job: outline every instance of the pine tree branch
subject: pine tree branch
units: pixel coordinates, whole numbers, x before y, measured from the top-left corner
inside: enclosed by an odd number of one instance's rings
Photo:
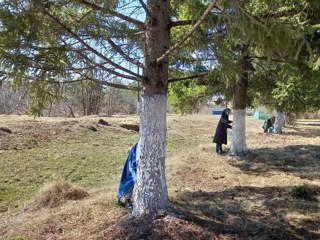
[[[144,23],[140,21],[130,17],[117,12],[112,10],[110,10],[107,12],[111,15],[119,18],[130,23],[132,23],[144,29],[145,28],[145,24]],[[101,10],[104,8],[100,6],[85,0],[79,0],[79,2],[95,10]]]
[[[199,27],[204,21],[211,11],[215,6],[218,0],[214,0],[209,6],[204,13],[190,31],[173,46],[168,50],[160,57],[155,61],[158,63],[162,61],[166,58],[175,50],[181,46]]]
[[[189,25],[190,25],[194,22],[196,21],[193,20],[181,20],[177,21],[173,21],[170,23],[170,27],[184,26]]]
[[[185,77],[177,78],[173,78],[168,80],[169,83],[175,82],[179,81],[190,80],[201,77],[204,77],[208,75],[209,73],[210,72],[206,72],[198,74]]]
[[[143,1],[144,0],[139,0],[140,3],[143,8],[148,16],[150,16],[150,13],[146,5]]]
[[[138,66],[141,68],[144,68],[143,64],[138,61],[139,60],[133,59],[122,50],[121,47],[120,47],[110,39],[106,39],[113,49],[120,54],[123,58],[129,62]]]
[[[123,74],[108,68],[104,66],[107,62],[100,63],[98,64],[87,56],[88,55],[84,54],[82,49],[76,49],[78,50],[73,50],[89,63],[86,64],[92,64],[92,65],[86,68],[82,68],[83,70],[88,69],[90,69],[98,67],[107,72],[116,76],[126,79],[134,81],[140,81],[142,80],[138,78],[133,76]],[[73,68],[71,65],[71,70],[75,70],[77,68]],[[63,40],[64,43],[67,44],[67,42]]]
[[[141,91],[141,88],[132,86],[129,86],[121,84],[112,83],[105,80],[100,80],[81,73],[82,78],[83,77],[87,80],[88,80],[99,83],[106,86],[120,89],[129,90],[137,91]]]
[[[171,21],[170,27],[183,26],[190,25],[194,23],[195,22],[197,21],[195,20],[179,20],[177,21]],[[219,10],[222,14],[226,14],[222,11],[222,9],[215,5],[213,8]]]
[[[271,12],[264,14],[256,16],[263,19],[275,18],[288,17],[289,17],[299,14],[302,12],[304,12],[304,10],[300,11],[295,9],[291,9],[292,10],[282,11],[284,12],[273,13]],[[319,9],[318,10],[319,12]]]
[[[75,80],[68,80],[62,81],[49,79],[41,80],[37,79],[37,81],[48,82],[46,83],[55,84],[67,84],[84,81],[91,81],[96,82],[102,85],[115,88],[127,90],[137,91],[141,91],[142,89],[139,87],[130,86],[121,84],[112,83],[106,80],[102,80],[94,78],[82,73],[83,72],[76,72],[83,77]],[[11,74],[1,71],[0,70],[0,74],[10,75]],[[21,79],[24,79],[29,81],[32,79],[25,77],[21,77]]]
[[[51,18],[64,29],[73,37],[79,41],[79,42],[93,53],[98,56],[109,64],[114,67],[138,78],[142,78],[143,77],[115,63],[95,49],[88,44],[83,40],[75,33],[64,24],[58,19],[50,13],[44,8],[40,5],[41,8],[43,12]],[[36,0],[34,0],[34,2],[39,2]]]
[[[107,80],[100,80],[86,75],[81,72],[77,71],[77,75],[78,74],[82,76],[82,78],[74,80],[72,80],[58,81],[49,79],[43,80],[36,80],[46,82],[53,84],[67,84],[84,81],[93,81],[109,87],[117,88],[127,90],[137,91],[141,91],[142,89],[138,87],[130,86],[108,82]],[[11,74],[3,71],[0,71],[0,75],[9,75]],[[20,79],[31,80],[30,78],[22,77]]]
[[[81,78],[74,80],[59,81],[51,80],[43,80],[43,82],[47,82],[53,84],[68,84],[77,82],[88,81],[92,81],[109,87],[121,89],[135,91],[141,91],[141,88],[132,86],[129,86],[121,84],[112,83],[105,80],[101,80],[88,76],[84,74],[81,74],[82,78]]]
[[[254,22],[262,27],[266,30],[268,30],[266,26],[265,22],[264,22],[259,18],[256,17],[252,15],[243,7],[242,7],[238,1],[235,1],[235,3],[240,11],[250,19]]]
[[[282,63],[288,63],[290,62],[282,59],[269,58],[264,56],[248,56],[248,58],[254,59],[258,59],[267,61],[271,60],[270,61]]]
[[[109,69],[104,66],[108,62],[97,63],[90,59],[87,55],[83,53],[83,49],[73,49],[65,50],[68,51],[73,51],[79,55],[84,59],[91,64],[91,66],[79,68],[76,68],[72,66],[67,67],[69,68],[54,67],[50,66],[51,67],[41,66],[36,66],[32,64],[34,58],[30,57],[26,57],[26,61],[22,63],[22,62],[19,63],[22,64],[22,65],[36,70],[51,71],[62,71],[64,70],[69,71],[73,71],[86,70],[96,68],[100,68],[105,71],[116,76],[126,79],[134,81],[142,81],[139,78],[132,76],[120,73],[111,69]],[[52,47],[54,48],[48,47],[50,48],[43,48],[45,49],[52,50],[56,50],[60,48],[58,48]]]
[[[130,80],[136,81],[140,82],[142,77],[136,77],[123,74],[111,69],[109,69],[102,65],[99,65],[99,67],[103,70],[116,76]],[[94,65],[91,67],[95,67],[96,65],[96,63],[92,60],[85,54],[83,52],[79,51],[78,53],[81,57],[89,62]]]
[[[65,51],[63,52],[75,51],[76,49],[71,47],[65,48],[65,46],[61,46],[47,47],[43,47],[35,46],[31,44],[23,44],[11,42],[11,43],[4,45],[0,45],[0,49],[13,49],[11,48],[24,49],[41,50],[41,51],[52,50]]]
[[[145,33],[145,31],[140,31],[132,33],[132,36],[138,36],[146,34]],[[110,37],[115,38],[116,38],[123,39],[121,38],[126,38],[130,35],[114,35]]]

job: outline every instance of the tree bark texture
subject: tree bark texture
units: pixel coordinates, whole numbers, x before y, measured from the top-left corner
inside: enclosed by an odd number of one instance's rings
[[[133,215],[137,217],[155,213],[159,210],[168,208],[170,206],[168,198],[168,194],[165,174],[166,134],[166,113],[167,99],[165,95],[159,95],[149,96],[146,95],[142,96],[141,107],[142,114],[140,120],[140,138],[137,151],[137,179],[135,187],[134,204]]]
[[[276,111],[275,118],[274,129],[274,133],[281,134],[282,134],[282,130],[284,123],[284,116],[283,112],[279,111]]]
[[[142,92],[140,106],[140,136],[137,154],[137,180],[135,185],[134,196],[133,215],[136,217],[153,214],[161,210],[167,209],[170,205],[165,176],[166,133],[166,120],[167,100],[168,78],[168,59],[166,58],[157,63],[157,59],[165,53],[169,46],[170,32],[170,9],[169,0],[149,0],[147,3],[148,12],[146,24],[145,65],[146,65],[145,78],[142,82]]]
[[[231,154],[237,156],[243,156],[247,155],[247,151],[248,151],[246,143],[246,135],[245,137],[246,132],[245,119],[246,113],[246,109],[237,109],[233,110],[233,118],[232,133],[231,150]]]
[[[146,79],[142,81],[143,87],[143,94],[149,95],[160,94],[166,95],[168,86],[168,58],[164,59],[158,63],[157,62],[158,57],[162,56],[169,47],[170,33],[170,9],[169,0],[149,0],[147,5],[149,12],[146,22],[146,32],[145,55],[145,59],[146,71],[145,69]]]
[[[247,150],[245,130],[246,131],[245,125],[246,107],[247,98],[248,78],[248,74],[245,72],[238,81],[235,86],[234,93],[234,99],[233,122],[231,148],[230,150],[232,155],[239,156],[243,156],[247,155],[248,149]]]

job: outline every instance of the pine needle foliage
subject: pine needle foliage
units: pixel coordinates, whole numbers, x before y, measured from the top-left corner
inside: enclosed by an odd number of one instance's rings
[[[185,67],[190,67],[187,56],[200,65],[212,65],[206,69],[210,72],[208,78],[216,87],[216,92],[223,91],[228,98],[232,98],[234,92],[233,87],[243,74],[248,74],[249,86],[249,93],[247,105],[254,106],[261,104],[265,104],[274,109],[298,112],[318,109],[314,106],[319,102],[318,97],[314,93],[318,91],[319,73],[319,59],[320,41],[314,35],[315,31],[320,28],[319,24],[320,18],[320,4],[315,1],[296,0],[284,1],[265,0],[265,1],[255,0],[247,1],[219,1],[217,6],[212,13],[211,18],[206,21],[205,28],[200,29],[186,48],[179,52],[184,52],[184,59],[177,59],[175,63],[185,62]],[[188,12],[192,15],[193,7],[190,3]],[[212,88],[212,83],[207,86]],[[291,91],[293,87],[296,91]],[[299,90],[301,88],[308,91]],[[203,3],[205,1],[197,1]],[[210,59],[210,63],[206,59]]]

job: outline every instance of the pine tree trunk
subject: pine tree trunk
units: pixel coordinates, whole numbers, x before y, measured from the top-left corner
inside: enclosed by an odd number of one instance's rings
[[[248,149],[247,150],[246,139],[246,135],[245,137],[246,130],[245,123],[246,109],[237,109],[233,110],[233,126],[232,133],[231,150],[230,150],[232,155],[239,156],[243,156],[247,155]]]
[[[167,188],[165,176],[165,155],[166,147],[165,143],[166,139],[166,109],[167,99],[165,95],[156,95],[152,96],[143,96],[142,99],[141,104],[140,135],[140,140],[138,145],[137,158],[137,181],[135,186],[136,192],[135,190],[134,210],[133,212],[134,216],[139,216],[156,212],[160,209],[165,209],[169,207],[169,204]]]
[[[239,156],[241,157],[247,155],[248,151],[246,143],[245,127],[246,105],[247,96],[248,78],[248,74],[244,73],[239,80],[235,87],[234,92],[234,102],[233,119],[232,138],[230,151],[231,155]]]
[[[145,63],[146,67],[145,72],[145,78],[142,82],[142,90],[140,114],[140,136],[137,155],[137,180],[135,185],[133,215],[136,217],[153,214],[161,210],[167,209],[170,205],[165,176],[166,131],[167,89],[168,91],[168,59],[165,59],[158,64],[156,60],[165,53],[169,46],[170,32],[170,5],[168,0],[149,0],[147,6],[149,14],[147,15],[146,28]]]
[[[284,124],[284,116],[283,112],[280,111],[276,111],[275,121],[274,126],[274,133],[281,134],[282,134],[282,128]]]

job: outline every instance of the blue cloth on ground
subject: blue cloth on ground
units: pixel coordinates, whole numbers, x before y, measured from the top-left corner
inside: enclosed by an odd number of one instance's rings
[[[271,128],[268,128],[268,133],[272,133],[273,131],[273,127],[269,127]]]
[[[138,143],[136,143],[131,149],[125,164],[124,167],[121,178],[118,194],[118,202],[120,202],[121,198],[125,195],[130,188],[134,186],[136,179],[136,173],[137,169],[136,162],[136,152]]]

